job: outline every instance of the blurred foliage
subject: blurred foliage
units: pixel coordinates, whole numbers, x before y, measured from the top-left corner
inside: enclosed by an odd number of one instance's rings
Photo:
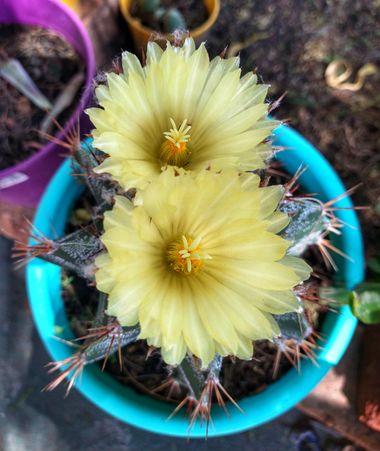
[[[349,304],[354,315],[362,322],[366,324],[376,324],[380,323],[380,283],[363,283],[355,288],[349,296]]]
[[[177,30],[186,30],[187,26],[184,18],[180,11],[176,8],[167,8],[161,5],[160,0],[137,0],[137,12],[143,23],[157,31],[162,30],[166,33],[171,33]]]
[[[341,288],[329,288],[326,292],[327,297],[333,297],[336,302],[340,305],[349,305],[353,314],[364,324],[380,324],[380,255],[377,256],[373,257],[367,261],[368,273],[367,280],[364,282],[358,285],[351,291]]]

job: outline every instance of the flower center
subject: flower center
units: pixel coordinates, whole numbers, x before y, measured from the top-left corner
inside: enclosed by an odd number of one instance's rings
[[[201,245],[201,238],[199,237],[193,240],[191,237],[182,236],[182,239],[169,245],[168,252],[168,259],[170,267],[177,272],[181,272],[186,274],[195,273],[202,267],[204,261],[213,258],[203,251]]]
[[[190,134],[187,134],[191,128],[191,126],[187,124],[187,118],[183,122],[178,129],[174,121],[171,117],[170,120],[172,127],[170,130],[163,133],[165,139],[160,148],[160,159],[165,164],[181,167],[185,165],[189,160],[190,153],[187,148],[187,145],[190,139]]]

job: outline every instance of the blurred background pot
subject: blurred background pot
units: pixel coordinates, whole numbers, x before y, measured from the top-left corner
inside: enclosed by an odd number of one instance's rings
[[[78,53],[83,59],[86,71],[83,91],[80,100],[71,117],[65,125],[65,131],[80,118],[84,107],[88,102],[91,96],[91,85],[95,70],[95,62],[93,49],[90,39],[84,26],[74,12],[57,0],[0,0],[0,24],[15,24],[41,27],[54,31],[65,39]],[[65,150],[53,143],[48,143],[31,156],[20,163],[0,171],[0,201],[10,204],[15,204],[27,207],[36,207],[43,191],[55,171],[62,161]],[[82,131],[88,131],[89,127],[84,125]],[[63,137],[61,132],[57,137]]]
[[[321,328],[321,335],[325,338],[317,355],[318,367],[309,360],[302,359],[299,372],[292,369],[260,393],[239,400],[243,413],[228,404],[230,416],[216,406],[213,410],[213,427],[209,428],[208,436],[232,434],[254,427],[271,420],[295,406],[319,383],[329,370],[337,364],[349,344],[357,323],[348,306],[344,306],[338,313],[327,312]],[[180,412],[168,422],[167,418],[173,410],[173,404],[158,401],[121,384],[109,374],[102,372],[100,366],[95,364],[87,367],[77,385],[78,390],[97,406],[120,420],[152,432],[181,437],[205,437],[205,427],[196,426],[189,431],[187,418]],[[31,308],[37,328],[46,348],[54,360],[62,360],[73,354],[73,348],[54,338],[57,329],[62,330],[64,339],[73,339],[74,335],[67,320],[61,295],[61,268],[36,258],[27,265],[27,284]],[[276,131],[275,145],[284,146],[286,150],[278,154],[278,158],[289,173],[294,174],[301,164],[309,168],[299,179],[304,192],[319,193],[321,200],[332,199],[344,193],[345,189],[337,174],[321,154],[299,134],[287,126],[281,126]],[[66,161],[56,173],[45,193],[34,220],[35,227],[49,238],[63,233],[69,214],[84,188],[71,177],[70,161]],[[359,223],[354,210],[345,209],[336,211],[337,216],[350,226],[344,227],[341,236],[333,236],[335,244],[353,260],[335,259],[339,269],[337,276],[350,288],[362,281],[364,271],[363,246]],[[335,205],[345,208],[352,206],[350,198],[344,198]]]
[[[134,0],[119,0],[120,9],[129,27],[137,50],[145,48],[149,40],[157,34],[161,34],[159,30],[155,30],[143,25],[140,20],[140,19],[131,15],[131,10]],[[208,18],[204,23],[197,27],[189,30],[190,36],[194,38],[195,41],[199,43],[203,38],[203,41],[208,31],[214,24],[218,17],[220,9],[220,0],[203,0],[206,9],[208,14]],[[164,46],[167,38],[158,40],[157,43]]]

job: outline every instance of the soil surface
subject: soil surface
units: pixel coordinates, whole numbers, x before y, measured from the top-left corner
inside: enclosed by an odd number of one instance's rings
[[[231,51],[235,42],[244,43],[240,51],[241,61],[244,72],[256,69],[264,82],[271,84],[270,97],[273,101],[287,91],[285,99],[275,113],[278,118],[286,119],[324,154],[337,171],[348,189],[362,182],[352,197],[356,205],[371,206],[368,210],[359,214],[364,234],[367,256],[380,253],[380,150],[380,4],[379,0],[348,1],[344,0],[313,0],[309,1],[289,0],[278,0],[274,2],[261,2],[249,0],[222,0],[221,12],[217,22],[207,37],[207,47],[212,55],[219,54],[228,44]],[[344,59],[353,70],[348,82],[356,83],[359,69],[368,63],[375,64],[377,73],[366,77],[362,88],[356,91],[328,87],[325,78],[325,72],[330,62]]]
[[[51,31],[37,27],[30,27],[18,25],[0,25],[0,50],[3,55],[19,60],[26,71],[44,95],[49,99],[52,104],[72,77],[79,72],[84,72],[83,62],[74,49],[59,36]],[[40,136],[38,131],[46,113],[35,105],[0,76],[0,170],[6,168],[23,160],[39,150],[47,141]],[[80,91],[79,91],[71,106],[61,113],[57,119],[62,126],[72,113],[79,99]]]
[[[121,372],[116,354],[107,362],[105,370],[113,374],[116,379],[123,384],[132,386],[138,391],[163,400],[177,403],[185,398],[187,394],[186,390],[175,382],[175,378],[171,377],[168,366],[163,362],[159,352],[148,353],[149,349],[145,341],[138,341],[122,349],[122,368]],[[257,393],[263,390],[269,385],[277,380],[291,368],[291,364],[282,356],[278,371],[274,378],[273,372],[277,349],[271,342],[265,340],[255,343],[255,357],[250,361],[226,358],[224,359],[220,378],[222,385],[235,400]],[[172,382],[168,385],[164,383],[168,381]]]

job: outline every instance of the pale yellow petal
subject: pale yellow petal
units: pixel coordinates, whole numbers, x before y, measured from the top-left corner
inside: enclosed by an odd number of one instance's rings
[[[272,340],[281,332],[272,315],[299,310],[299,302],[293,292],[295,287],[309,275],[310,268],[300,259],[284,255],[290,243],[275,234],[274,230],[279,231],[286,224],[286,215],[275,210],[284,192],[278,187],[260,188],[257,176],[250,174],[240,175],[234,171],[223,170],[220,174],[208,170],[193,173],[180,169],[167,168],[141,192],[138,207],[122,196],[117,196],[113,209],[105,213],[104,232],[101,238],[107,252],[96,259],[98,270],[95,276],[99,289],[109,294],[108,313],[115,316],[122,325],[133,325],[139,323],[141,330],[139,338],[146,339],[149,344],[160,347],[164,360],[171,365],[178,365],[187,353],[200,358],[204,369],[217,353],[248,359],[252,356],[252,341],[262,339]],[[167,58],[180,58],[181,54],[173,50]]]
[[[261,196],[261,218],[264,219],[273,213],[277,207],[284,194],[284,188],[279,185],[273,186],[265,187],[260,190]]]
[[[282,258],[280,262],[288,267],[293,269],[299,278],[299,282],[305,281],[309,278],[311,273],[313,269],[302,259],[297,257],[287,255],[283,258]]]

